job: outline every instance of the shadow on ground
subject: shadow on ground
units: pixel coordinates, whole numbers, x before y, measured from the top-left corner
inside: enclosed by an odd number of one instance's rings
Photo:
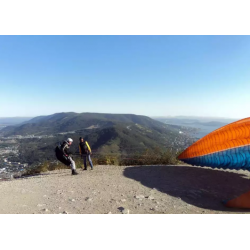
[[[59,171],[55,173],[52,171],[50,171],[42,173],[30,175],[26,175],[18,177],[13,178],[16,180],[19,180],[33,178],[43,178],[48,177],[54,175],[62,177],[65,176],[71,176],[71,170],[67,173],[63,172],[59,170]]]
[[[232,199],[245,192],[250,191],[250,179],[246,179],[250,176],[238,173],[220,170],[216,170],[198,167],[182,166],[137,166],[133,167],[129,167],[124,170],[124,176],[140,182],[141,184],[150,188],[155,188],[161,192],[165,193],[171,196],[180,198],[185,202],[201,208],[210,209],[220,211],[227,211],[250,212],[250,209],[231,209],[226,207],[222,204],[222,200]]]

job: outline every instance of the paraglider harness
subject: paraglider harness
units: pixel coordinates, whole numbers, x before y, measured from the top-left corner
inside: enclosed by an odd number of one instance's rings
[[[65,154],[64,149],[68,145],[66,141],[64,141],[63,144],[59,143],[57,147],[55,149],[56,158],[61,162],[67,166],[70,166],[71,162],[69,158],[69,154],[70,154],[72,153],[68,152],[67,151],[68,148],[65,149],[67,154],[67,155]]]

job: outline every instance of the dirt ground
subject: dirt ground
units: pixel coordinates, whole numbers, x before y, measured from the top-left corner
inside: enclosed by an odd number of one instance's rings
[[[233,198],[241,194],[250,190],[250,172],[244,171],[234,171],[214,170],[209,168],[205,168],[186,166],[95,166],[93,172],[89,169],[86,171],[78,170],[79,175],[72,177],[70,169],[48,172],[40,175],[0,182],[0,198],[1,202],[0,209],[0,214],[210,214],[233,213],[250,213],[250,210],[238,209],[231,209],[224,207],[221,201]]]

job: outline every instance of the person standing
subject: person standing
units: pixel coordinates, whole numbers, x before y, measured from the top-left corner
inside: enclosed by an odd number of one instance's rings
[[[87,170],[87,158],[91,167],[91,170],[93,170],[93,166],[92,161],[90,155],[92,154],[91,149],[87,141],[85,141],[81,136],[79,139],[80,143],[79,144],[79,150],[80,154],[83,158],[84,162],[84,169],[82,170]]]

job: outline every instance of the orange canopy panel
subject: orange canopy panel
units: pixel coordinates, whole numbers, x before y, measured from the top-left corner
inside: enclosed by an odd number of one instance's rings
[[[245,169],[250,170],[250,118],[246,118],[235,122],[218,129],[209,134],[196,142],[179,155],[178,159],[183,161],[192,165],[203,166],[207,166],[215,168],[234,169]]]

